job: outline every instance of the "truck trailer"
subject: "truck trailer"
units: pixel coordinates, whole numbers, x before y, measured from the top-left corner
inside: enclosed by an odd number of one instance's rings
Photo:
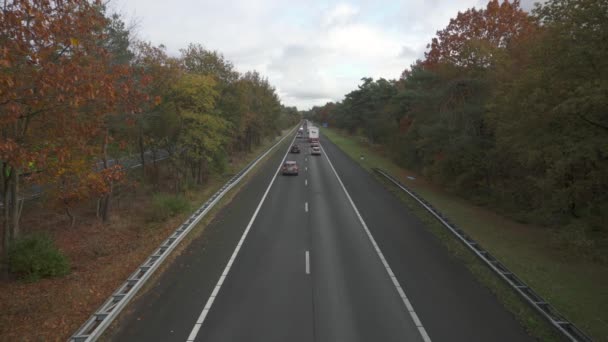
[[[308,134],[309,142],[319,142],[319,131],[317,127],[309,127],[308,130]]]

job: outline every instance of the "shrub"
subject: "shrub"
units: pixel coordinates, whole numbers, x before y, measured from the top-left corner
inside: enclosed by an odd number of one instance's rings
[[[67,258],[55,245],[52,239],[47,234],[33,234],[17,240],[12,244],[9,250],[9,268],[11,272],[28,281],[35,281],[41,278],[46,277],[62,276],[68,274],[70,270],[69,262]]]
[[[153,196],[152,203],[148,212],[148,220],[155,222],[160,222],[176,215],[187,211],[190,209],[190,205],[186,198],[182,195],[174,195],[159,193]]]

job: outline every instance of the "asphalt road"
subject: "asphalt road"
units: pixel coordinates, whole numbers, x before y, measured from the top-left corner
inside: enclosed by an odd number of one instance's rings
[[[423,341],[427,333],[432,341],[527,341],[532,340],[490,292],[476,282],[468,270],[449,254],[441,244],[401,202],[334,145],[322,138],[323,156],[310,156],[306,147],[301,154],[288,154],[287,159],[297,161],[301,168],[298,176],[274,176],[288,146],[283,144],[240,191],[233,201],[221,210],[205,231],[173,263],[148,292],[133,303],[107,338],[120,341]],[[352,198],[352,203],[346,194],[336,173]]]

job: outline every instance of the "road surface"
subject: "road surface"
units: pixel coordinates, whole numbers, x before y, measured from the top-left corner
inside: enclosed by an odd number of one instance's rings
[[[322,138],[323,156],[310,156],[306,147],[300,154],[287,154],[287,160],[296,160],[300,166],[299,176],[282,176],[276,172],[289,145],[283,144],[210,224],[173,263],[148,292],[136,300],[106,337],[116,341],[427,341],[531,341],[522,328],[489,291],[477,283],[469,271],[445,250],[441,244],[399,200],[328,140]]]

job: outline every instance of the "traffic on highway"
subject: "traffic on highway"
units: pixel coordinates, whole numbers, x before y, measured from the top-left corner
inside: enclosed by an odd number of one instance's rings
[[[395,341],[431,342],[608,341],[608,52],[608,0],[362,1],[188,1],[4,0],[0,20],[0,341],[340,342]]]
[[[112,339],[120,341],[430,341],[531,341],[523,329],[489,291],[479,285],[467,270],[456,262],[403,206],[395,197],[331,143],[318,136],[318,129],[307,122],[274,155],[207,228],[203,237],[194,241],[175,261],[176,267],[169,269],[118,323]]]

